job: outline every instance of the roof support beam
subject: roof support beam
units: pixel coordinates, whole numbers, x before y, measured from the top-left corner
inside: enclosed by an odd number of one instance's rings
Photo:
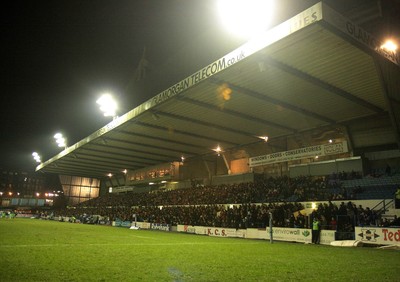
[[[241,87],[234,84],[230,82],[222,81],[212,77],[213,78],[209,78],[210,81],[216,84],[229,83],[229,87],[232,89],[237,91],[245,95],[249,96],[274,104],[301,114],[304,115],[323,121],[330,124],[334,124],[336,122],[335,121],[324,116],[322,116],[316,113],[308,111],[299,107],[283,102],[267,96],[252,90]]]
[[[370,103],[369,102],[351,94],[351,93],[345,91],[337,87],[327,83],[319,79],[301,71],[282,63],[275,60],[269,57],[263,58],[266,63],[271,65],[295,76],[306,81],[324,89],[332,93],[345,99],[355,103],[377,113],[383,112],[384,110]]]
[[[99,158],[106,158],[109,162],[110,163],[113,159],[119,162],[122,161],[132,163],[132,162],[140,164],[147,166],[149,165],[153,165],[154,162],[160,162],[165,161],[169,158],[173,158],[173,156],[168,156],[164,155],[167,159],[156,159],[140,157],[141,160],[145,159],[146,160],[150,162],[148,163],[140,161],[134,161],[135,157],[134,155],[130,155],[119,153],[114,152],[107,150],[108,151],[94,149],[90,148],[85,148],[84,151],[86,151],[104,154],[107,155]],[[98,158],[100,157],[98,155],[94,154],[95,155],[90,154],[80,153],[80,155],[88,156],[91,157]],[[117,147],[120,151],[121,150],[129,152],[135,151],[131,150]],[[107,148],[112,148],[112,146],[108,146],[97,144],[95,144],[95,145]],[[119,158],[115,158],[115,156],[119,156],[124,157],[123,159]],[[150,154],[149,152],[141,151],[144,154]],[[159,154],[157,154],[157,156],[162,156]],[[129,159],[126,158],[128,157]]]
[[[70,166],[72,165],[64,166],[64,165],[57,168],[52,169],[54,168],[47,167],[46,172],[48,172],[52,173],[52,172],[60,174],[60,169],[63,171],[62,174],[65,175],[77,176],[93,178],[98,178],[100,179],[105,177],[106,176],[103,169],[102,170],[94,169],[83,169],[75,165]]]
[[[154,136],[147,135],[129,131],[115,129],[115,131],[120,133],[132,136],[147,138],[151,140],[153,139],[154,140],[171,143],[177,145],[187,146],[196,148],[200,149],[204,149],[206,147],[188,143],[183,142]],[[162,114],[164,113],[157,112],[157,114]]]
[[[198,124],[217,129],[222,130],[229,132],[234,132],[234,133],[242,135],[246,137],[252,137],[257,138],[251,133],[238,130],[231,128],[229,128],[212,123],[210,123],[194,119],[193,118],[180,116],[173,114],[159,111],[158,113],[157,111],[157,115],[163,115],[174,119],[183,120],[193,123]]]
[[[268,126],[280,129],[281,130],[289,131],[291,133],[296,133],[295,129],[291,128],[278,124],[264,120],[248,115],[231,110],[227,109],[224,109],[224,113],[230,114],[230,115],[244,119],[246,119],[250,121],[259,123]],[[217,111],[221,111],[221,110],[218,106],[211,104],[210,104],[196,100],[186,97],[181,96],[176,98],[180,100],[189,103],[212,110]]]
[[[99,162],[99,161],[95,159],[85,158],[80,158],[79,161],[65,159],[59,162],[58,167],[59,168],[64,167],[79,168],[87,170],[101,170],[103,174],[104,173],[109,172],[110,169],[120,170],[121,169],[136,169],[142,166],[132,165],[132,162],[126,161],[125,160],[125,164],[121,162],[116,163],[114,162],[105,162],[104,161],[104,165],[101,165],[103,162]],[[106,167],[106,169],[103,168]]]
[[[191,137],[196,138],[200,138],[205,140],[206,141],[210,141],[219,143],[220,142],[233,145],[234,146],[240,145],[231,141],[227,141],[218,139],[216,139],[212,137],[205,136],[193,133],[190,133],[176,129],[174,129],[174,132],[180,134]],[[158,126],[146,123],[140,122],[135,122],[143,126],[159,129],[162,130],[167,130],[167,128],[166,127]]]
[[[174,147],[167,147],[157,146],[149,144],[143,143],[134,142],[123,140],[112,138],[107,138],[108,141],[119,142],[126,144],[139,146],[166,151],[170,152],[174,152],[179,153],[179,155],[183,154],[192,155],[196,153],[186,151],[178,150],[174,149]],[[176,158],[176,156],[169,156],[169,158]],[[145,153],[150,154],[152,153],[148,151]],[[107,146],[108,148],[111,146]],[[162,154],[158,154],[156,155],[160,155]]]

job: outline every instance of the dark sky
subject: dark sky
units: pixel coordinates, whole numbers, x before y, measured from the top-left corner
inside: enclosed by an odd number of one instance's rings
[[[0,96],[1,107],[0,122],[1,130],[0,141],[1,155],[0,168],[33,171],[36,165],[31,155],[33,151],[40,152],[44,161],[61,151],[54,142],[53,135],[60,130],[68,139],[70,146],[107,124],[111,120],[102,116],[95,102],[102,92],[108,91],[112,93],[120,105],[119,115],[132,109],[174,83],[182,79],[241,45],[244,41],[227,33],[220,24],[215,9],[215,0],[80,0],[54,0],[50,1],[34,0],[26,1],[2,1],[1,16],[2,57],[1,76],[2,92]],[[279,23],[318,1],[306,0],[279,0],[274,22]],[[145,47],[149,67],[145,78],[139,82],[134,80],[134,74]]]

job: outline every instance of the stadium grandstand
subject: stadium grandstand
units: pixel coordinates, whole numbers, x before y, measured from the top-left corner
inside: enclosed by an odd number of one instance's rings
[[[58,175],[61,187],[69,207],[41,214],[45,218],[92,223],[137,225],[156,224],[155,228],[181,231],[188,226],[203,226],[236,230],[265,229],[271,224],[275,227],[308,229],[312,228],[312,218],[319,218],[323,229],[332,231],[335,239],[354,239],[363,232],[356,229],[365,226],[390,227],[399,225],[400,207],[396,205],[395,196],[400,186],[400,60],[399,53],[385,49],[384,44],[359,25],[324,3],[320,2],[265,32],[170,87],[39,165],[35,171]]]

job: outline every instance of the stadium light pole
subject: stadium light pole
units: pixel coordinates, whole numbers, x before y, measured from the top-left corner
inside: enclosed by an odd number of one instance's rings
[[[116,112],[118,107],[116,102],[109,92],[104,94],[95,102],[100,106],[100,109],[105,117],[111,116],[113,119],[117,118]]]

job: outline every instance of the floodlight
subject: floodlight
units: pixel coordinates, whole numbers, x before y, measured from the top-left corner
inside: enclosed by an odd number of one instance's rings
[[[211,150],[215,151],[218,155],[219,157],[220,155],[220,154],[222,151],[221,147],[219,145],[214,149]]]
[[[58,146],[58,147],[62,147],[66,148],[67,147],[66,144],[66,140],[63,136],[62,133],[56,133],[54,136],[55,140],[56,138],[56,142]]]
[[[106,93],[107,94],[104,94],[95,102],[100,105],[100,109],[106,117],[109,116],[114,117],[116,116],[117,104],[116,102],[110,94]]]
[[[219,0],[217,6],[218,11],[222,22],[226,27],[229,30],[233,33],[239,36],[248,38],[256,34],[269,28],[274,8],[274,0]]]
[[[389,40],[386,41],[381,47],[381,49],[384,49],[391,52],[395,52],[397,49],[397,45],[394,41],[389,39]]]
[[[33,152],[32,155],[35,161],[39,163],[41,163],[41,159],[40,155],[36,152]]]
[[[266,142],[268,141],[269,137],[267,136],[257,136],[258,138]]]

